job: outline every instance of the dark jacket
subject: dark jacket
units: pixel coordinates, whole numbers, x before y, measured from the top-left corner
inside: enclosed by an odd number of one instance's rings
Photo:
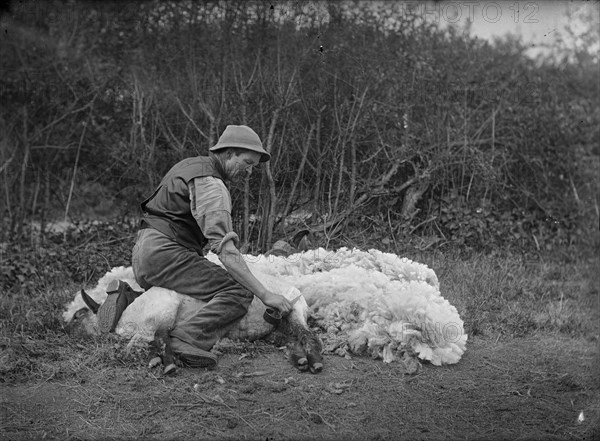
[[[164,177],[155,192],[141,204],[143,213],[142,226],[149,226],[156,229],[184,247],[193,250],[202,255],[202,250],[207,242],[191,212],[188,184],[196,177],[212,176],[224,181],[223,173],[218,163],[209,157],[200,156],[185,159],[174,165]]]

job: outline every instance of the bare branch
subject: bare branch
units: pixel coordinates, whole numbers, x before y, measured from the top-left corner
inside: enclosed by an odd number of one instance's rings
[[[176,101],[178,104],[182,112],[191,123],[200,135],[204,138],[208,140],[209,138],[197,125],[193,119],[184,108],[182,103],[181,102],[178,97],[176,97]]]

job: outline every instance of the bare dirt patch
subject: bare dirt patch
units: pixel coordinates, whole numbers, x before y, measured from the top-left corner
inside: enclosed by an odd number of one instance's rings
[[[8,440],[52,438],[71,439],[114,439],[133,438],[158,439],[362,439],[599,439],[600,381],[593,368],[599,362],[597,342],[545,334],[530,337],[504,340],[476,337],[469,342],[467,353],[458,365],[442,367],[427,366],[416,376],[405,375],[399,364],[386,364],[366,358],[327,356],[325,370],[320,376],[296,372],[287,362],[282,351],[261,342],[240,346],[222,355],[217,370],[181,369],[172,377],[160,377],[157,370],[150,370],[135,364],[102,363],[71,376],[45,381],[4,383],[1,387],[1,438]]]

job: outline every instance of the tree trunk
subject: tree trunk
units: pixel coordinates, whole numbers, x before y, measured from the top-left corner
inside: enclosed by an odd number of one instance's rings
[[[73,173],[71,181],[69,193],[65,209],[64,220],[66,223],[68,219],[68,213],[74,189],[75,181],[78,168],[81,149],[85,135],[88,123],[91,118],[91,110],[90,115],[87,120],[82,130],[82,133],[79,142],[76,154],[75,162],[73,168]]]
[[[42,242],[44,239],[44,233],[49,211],[50,203],[50,192],[51,194],[50,185],[51,185],[50,172],[51,167],[46,167],[44,175],[44,201],[41,216],[40,224],[41,224],[40,228],[42,233]]]
[[[352,138],[351,143],[351,158],[350,156],[351,165],[350,163],[351,169],[350,183],[349,194],[349,199],[351,205],[354,200],[356,185],[357,168],[356,163],[356,142],[355,138]]]
[[[21,169],[19,192],[19,212],[16,220],[17,224],[17,235],[20,236],[22,229],[25,212],[25,193],[26,173],[29,160],[30,152],[28,136],[28,126],[27,128],[28,116],[27,107],[23,106],[23,141],[25,144],[25,148],[24,157]]]
[[[241,252],[247,252],[248,245],[250,240],[249,223],[250,208],[249,205],[249,197],[250,185],[249,187],[250,178],[247,176],[244,181],[243,202],[242,234],[240,248],[245,250]],[[243,125],[247,125],[247,120],[246,107],[244,103],[242,106],[242,116],[241,121]],[[245,97],[242,96],[242,102],[245,102]]]
[[[313,123],[310,128],[302,153],[302,158],[295,177],[285,208],[283,212],[283,218],[290,214],[291,208],[294,198],[297,187],[301,179],[307,159],[310,143],[311,137],[315,127]]]
[[[264,167],[268,190],[268,197],[264,198],[263,209],[263,215],[261,227],[261,238],[259,246],[262,251],[269,249],[272,241],[272,235],[276,212],[277,198],[275,184],[272,173],[270,161],[265,163]],[[274,133],[281,108],[277,108],[273,113],[266,144],[265,149],[268,153],[272,153]]]
[[[315,145],[316,157],[315,183],[313,195],[313,212],[311,222],[316,222],[319,213],[321,208],[320,203],[321,176],[322,172],[321,138],[321,117],[323,113],[319,112],[316,125]]]
[[[342,189],[343,176],[344,172],[344,164],[345,154],[344,144],[343,140],[339,143],[340,150],[337,186],[335,200],[333,210],[334,217],[337,213],[338,206]]]

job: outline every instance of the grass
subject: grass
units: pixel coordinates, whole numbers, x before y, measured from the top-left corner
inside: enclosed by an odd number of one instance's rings
[[[598,273],[598,258],[590,258],[568,263],[551,259],[527,260],[518,255],[494,256],[475,254],[467,258],[458,259],[438,253],[420,256],[420,261],[435,269],[440,281],[442,294],[458,309],[470,335],[504,335],[514,337],[522,337],[538,332],[559,333],[598,340],[599,300],[600,277]]]
[[[560,334],[596,341],[600,338],[599,327],[600,316],[599,299],[600,276],[598,271],[599,259],[593,256],[565,262],[551,257],[528,259],[516,254],[498,255],[471,254],[470,256],[434,251],[407,253],[406,257],[425,263],[435,270],[440,280],[442,295],[456,307],[465,323],[466,331],[470,336],[502,337],[523,337],[540,332]],[[0,281],[5,285],[0,301],[0,346],[3,350],[0,372],[4,381],[10,378],[27,379],[27,371],[34,375],[49,375],[44,366],[49,358],[60,358],[60,354],[53,354],[53,350],[37,353],[34,346],[53,342],[52,348],[71,347],[70,339],[65,335],[61,315],[64,307],[83,284],[93,284],[109,266],[104,261],[115,261],[114,266],[127,264],[127,254],[134,242],[131,225],[96,224],[90,227],[91,233],[72,236],[64,243],[65,237],[47,241],[45,245],[35,245],[3,261],[4,276]],[[17,350],[9,357],[7,352],[13,345],[22,345],[36,355],[23,358]],[[27,273],[9,276],[6,267],[23,269]],[[65,269],[74,262],[82,273],[72,277],[73,271]],[[119,233],[125,236],[125,240],[118,240]],[[90,234],[95,240],[90,243]]]
[[[598,255],[577,256],[567,259],[553,255],[526,258],[519,254],[472,254],[408,251],[402,255],[429,265],[438,275],[443,296],[458,309],[469,335],[466,354],[456,367],[428,367],[416,377],[403,376],[395,366],[360,358],[327,357],[325,373],[317,376],[298,375],[283,361],[279,350],[257,343],[226,349],[217,371],[185,370],[172,378],[162,378],[159,371],[144,368],[148,353],[144,348],[126,353],[124,342],[112,334],[93,340],[75,339],[65,334],[61,318],[63,307],[83,284],[93,284],[108,267],[106,261],[125,264],[134,239],[128,228],[94,226],[92,238],[84,234],[26,247],[21,245],[17,253],[3,254],[0,305],[0,385],[10,397],[0,410],[8,412],[0,429],[16,439],[42,437],[103,439],[130,437],[183,439],[191,435],[222,439],[298,439],[298,426],[306,438],[383,439],[402,437],[408,439],[481,438],[595,439],[600,411],[599,380],[592,367],[597,362],[600,333]],[[69,418],[55,415],[47,403],[69,403]],[[574,422],[580,411],[585,411],[588,426]],[[37,408],[26,405],[33,390]],[[331,386],[338,383],[348,383],[348,389]],[[291,413],[289,404],[300,410]]]

